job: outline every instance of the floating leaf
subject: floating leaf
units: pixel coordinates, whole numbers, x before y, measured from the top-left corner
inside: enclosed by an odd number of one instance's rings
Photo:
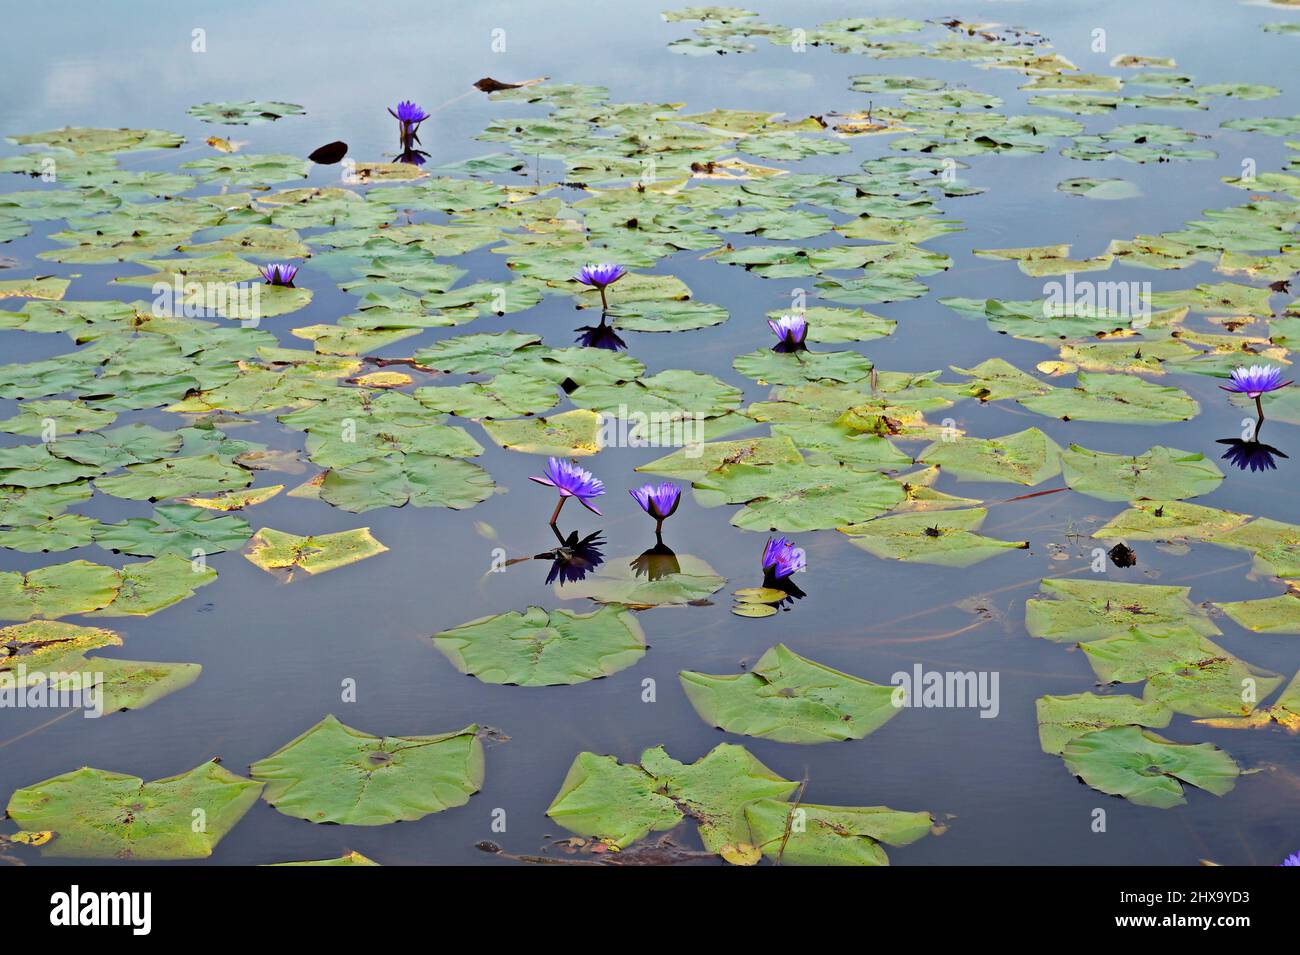
[[[387,547],[372,536],[368,528],[363,527],[341,532],[303,537],[263,527],[249,540],[249,548],[245,555],[250,562],[268,572],[284,572],[290,579],[294,570],[302,570],[310,576],[346,566],[387,551]]]
[[[726,465],[694,482],[701,503],[710,506],[723,503],[747,505],[730,519],[735,526],[758,531],[779,530],[788,532],[829,528],[866,521],[883,513],[902,501],[904,492],[898,482],[877,473],[860,471],[834,464],[821,465],[812,463],[761,465],[738,463]]]
[[[1107,501],[1173,500],[1198,496],[1212,492],[1223,481],[1223,475],[1217,466],[1200,454],[1156,445],[1141,455],[1130,456],[1090,450],[1073,444],[1060,456],[1066,484],[1074,490]]]
[[[1026,628],[1031,635],[1056,642],[1085,643],[1126,631],[1135,626],[1151,632],[1176,628],[1190,628],[1199,634],[1212,635],[1221,632],[1203,609],[1189,600],[1189,587],[1061,579],[1043,579],[1040,584],[1040,593],[1047,596],[1026,601]]]
[[[370,826],[413,820],[464,804],[481,788],[484,775],[484,756],[477,725],[440,735],[379,738],[348,727],[329,714],[318,724],[250,767],[250,776],[267,785],[262,797],[281,813],[314,822]]]
[[[1126,694],[1100,696],[1090,693],[1081,693],[1065,696],[1042,696],[1036,702],[1036,707],[1040,744],[1044,752],[1059,756],[1070,741],[1086,734],[1117,726],[1132,725],[1160,728],[1167,726],[1172,718],[1172,712],[1161,703],[1141,700]]]
[[[1300,634],[1300,598],[1293,591],[1279,596],[1261,599],[1230,602],[1216,602],[1216,606],[1242,627],[1253,632],[1266,633]]]
[[[634,557],[611,558],[584,579],[556,585],[556,595],[568,599],[588,598],[599,603],[619,605],[639,609],[661,606],[675,606],[702,602],[725,585],[726,579],[720,576],[704,561],[691,555],[677,554],[676,559],[679,570],[652,578],[641,575]]]
[[[1177,387],[1157,385],[1130,375],[1080,372],[1077,377],[1078,387],[1070,389],[1055,389],[1044,395],[1025,398],[1020,403],[1038,413],[1067,420],[1126,423],[1152,423],[1187,420],[1199,413],[1198,403]]]
[[[211,760],[183,774],[147,782],[138,777],[85,767],[15,791],[8,805],[8,815],[28,830],[53,830],[58,836],[42,848],[42,854],[55,857],[155,860],[205,858],[256,801],[263,784],[233,774]],[[193,827],[194,813],[202,810],[205,826]]]
[[[797,655],[779,643],[762,655],[750,671],[734,675],[714,676],[687,670],[679,675],[690,703],[704,720],[729,732],[793,743],[814,743],[864,738],[899,712],[892,700],[894,688],[873,683],[830,668]]]
[[[919,460],[931,464],[936,464],[959,477],[972,480],[1003,481],[1034,486],[1060,473],[1060,446],[1038,428],[1031,428],[1024,431],[994,439],[964,437],[932,444],[922,451]]]
[[[1107,794],[1121,796],[1138,805],[1165,809],[1184,804],[1183,784],[1192,785],[1221,797],[1233,788],[1241,770],[1228,754],[1208,742],[1192,745],[1175,743],[1134,726],[1121,726],[1086,734],[1069,742],[1061,753],[1067,768],[1089,785]]]
[[[744,807],[761,798],[786,798],[799,784],[776,775],[742,747],[722,743],[693,764],[683,764],[668,756],[661,746],[644,751],[640,766],[619,763],[614,757],[585,752],[578,754],[546,814],[568,830],[623,848],[652,831],[674,828],[688,813],[698,824],[705,849],[718,853],[722,847],[749,841]]]
[[[607,605],[592,613],[577,614],[561,609],[548,612],[538,607],[484,617],[434,635],[434,645],[448,657],[460,672],[471,674],[486,683],[534,686],[573,684],[608,676],[636,663],[645,653],[644,635],[634,616],[619,605]]]
[[[1028,549],[1028,541],[1006,541],[974,533],[982,524],[988,512],[982,507],[881,517],[868,522],[840,527],[853,544],[878,557],[909,562],[958,567],[970,566],[1011,549]]]
[[[935,822],[929,812],[904,812],[881,807],[848,807],[790,803],[773,799],[763,799],[747,805],[745,814],[754,844],[770,859],[787,865],[889,865],[888,858],[880,846],[881,842],[894,846],[905,846],[929,834]]]

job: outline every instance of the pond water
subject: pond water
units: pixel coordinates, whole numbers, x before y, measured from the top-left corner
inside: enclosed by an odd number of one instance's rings
[[[219,579],[150,616],[64,617],[66,623],[114,628],[124,645],[95,651],[99,657],[202,664],[199,679],[143,708],[91,720],[46,709],[0,711],[0,795],[87,765],[152,780],[184,772],[214,757],[238,775],[330,714],[365,733],[403,737],[487,726],[483,787],[463,806],[380,827],[313,825],[258,801],[214,848],[208,864],[259,864],[361,853],[382,864],[501,864],[480,841],[526,856],[572,835],[545,814],[578,752],[609,754],[630,765],[654,745],[689,764],[722,742],[740,745],[785,779],[805,781],[804,803],[930,812],[943,831],[889,852],[891,864],[1273,864],[1300,848],[1300,738],[1275,725],[1251,729],[1211,727],[1180,711],[1157,733],[1177,743],[1218,745],[1245,774],[1221,797],[1186,784],[1186,804],[1164,809],[1109,796],[1081,782],[1040,745],[1034,704],[1043,695],[1143,693],[1140,681],[1102,688],[1083,650],[1028,634],[1025,607],[1044,577],[1189,587],[1192,605],[1278,596],[1286,585],[1244,551],[1201,541],[1128,540],[1137,564],[1094,572],[1094,531],[1130,506],[1073,490],[1009,500],[1065,485],[1058,473],[1033,486],[940,474],[934,488],[987,506],[982,535],[1028,544],[963,568],[879,558],[830,525],[786,534],[807,553],[801,599],[762,619],[732,614],[733,591],[761,585],[765,533],[733,525],[740,505],[705,506],[688,488],[663,537],[675,552],[701,558],[727,583],[705,602],[637,611],[650,650],[636,663],[605,678],[566,686],[497,686],[458,672],[429,638],[475,618],[533,606],[587,613],[598,605],[548,581],[550,561],[496,562],[550,550],[553,491],[532,483],[546,457],[499,448],[477,420],[452,419],[485,448],[474,458],[500,492],[469,509],[380,507],[358,514],[286,492],[236,514],[252,526],[311,536],[367,526],[388,551],[346,567],[283,582],[233,549],[207,558]],[[879,372],[931,372],[956,389],[978,363],[997,356],[1053,388],[1073,387],[1073,369],[1054,377],[1036,368],[1069,343],[1018,338],[940,303],[941,298],[1038,302],[1049,280],[971,251],[1070,244],[1073,258],[1099,256],[1111,241],[1170,232],[1255,195],[1225,183],[1251,159],[1261,174],[1288,168],[1287,136],[1221,127],[1238,117],[1294,116],[1296,36],[1261,29],[1297,16],[1284,8],[1234,3],[765,3],[754,8],[764,22],[808,29],[842,17],[909,17],[926,25],[882,39],[932,44],[960,35],[934,20],[998,21],[1036,31],[1082,71],[1126,78],[1122,95],[1163,94],[1217,83],[1278,86],[1270,99],[1206,94],[1203,109],[1134,108],[1082,116],[1027,103],[1026,73],[956,59],[892,57],[749,38],[753,52],[685,56],[668,48],[702,24],[664,21],[658,3],[391,3],[363,16],[353,4],[285,0],[270,18],[259,4],[232,2],[202,14],[161,2],[91,6],[57,20],[34,6],[8,11],[0,131],[8,137],[67,126],[173,130],[186,138],[179,148],[117,153],[118,165],[131,171],[175,171],[185,162],[223,156],[204,142],[210,135],[248,142],[240,153],[299,156],[339,139],[358,162],[392,159],[396,132],[386,108],[411,98],[432,113],[418,131],[429,171],[512,147],[474,137],[501,120],[545,117],[550,107],[472,90],[479,77],[607,87],[611,104],[682,104],[681,114],[751,109],[795,119],[902,109],[898,94],[853,91],[851,75],[892,73],[1001,97],[993,112],[1080,121],[1082,137],[1128,123],[1167,124],[1193,133],[1214,158],[1166,162],[1084,161],[1061,154],[1072,136],[1045,137],[1045,150],[958,152],[960,181],[978,195],[925,194],[962,229],[919,240],[926,251],[951,258],[948,269],[917,275],[925,294],[896,301],[819,299],[821,275],[770,277],[704,256],[723,244],[828,248],[859,242],[832,231],[786,241],[730,232],[630,271],[675,278],[730,315],[723,324],[673,333],[619,332],[647,377],[672,368],[704,373],[744,391],[740,409],[769,398],[773,388],[735,370],[734,358],[772,344],[765,313],[789,309],[799,288],[810,306],[858,307],[898,323],[888,336],[811,347],[864,354]],[[912,670],[997,674],[997,716],[969,707],[908,708],[862,739],[808,746],[721,731],[700,718],[683,692],[677,673],[738,674],[778,642],[821,664],[880,684]],[[1285,522],[1300,520],[1296,413],[1272,415],[1263,434],[1290,458],[1257,473],[1218,460],[1251,412],[1219,389],[1225,378],[1174,363],[1134,378],[1179,388],[1200,406],[1188,419],[1133,423],[1063,420],[1012,400],[963,397],[924,415],[931,426],[987,439],[1038,427],[1059,445],[1134,456],[1160,444],[1218,461],[1225,477],[1195,504]],[[578,461],[606,482],[602,519],[570,502],[559,520],[564,533],[603,531],[608,569],[654,545],[654,526],[627,495],[670,448],[609,447]],[[137,262],[61,263],[35,258],[67,224],[47,218],[1,248],[0,282],[45,274],[71,279],[65,302],[148,299],[148,287],[109,282],[153,271]],[[567,348],[593,312],[577,311],[571,282],[524,310],[363,348],[361,356],[403,359],[459,335],[515,330]],[[294,279],[311,303],[260,323],[285,349],[312,346],[291,332],[356,312],[356,297],[337,286],[361,274],[317,245]],[[724,148],[700,152],[821,177],[854,176],[871,158],[946,154],[891,151],[896,134],[835,137],[819,131],[802,138],[845,144],[847,151],[790,161]],[[233,412],[232,437],[299,454],[287,470],[255,470],[254,486],[298,486],[322,470],[304,452],[306,434],[276,421],[277,412]],[[1295,633],[1254,633],[1211,607],[1215,645],[1289,682],[1300,660]],[[1217,253],[1177,269],[1138,268],[1122,261],[1074,280],[1149,282],[1156,293],[1230,281],[1264,288],[1271,279],[1216,271]],[[573,205],[590,195],[559,154],[519,147],[520,171],[478,176]],[[1242,364],[1286,362],[1265,321],[1225,329],[1220,311],[1192,309],[1184,329],[1253,340]],[[306,112],[252,125],[207,124],[186,113],[195,103],[282,100]],[[0,328],[0,365],[38,362],[76,350],[68,335]],[[144,560],[91,545],[55,553],[0,550],[0,570],[23,572],[78,559],[116,567]],[[466,271],[456,287],[517,279],[491,245],[438,258]],[[71,510],[109,523],[151,515],[152,504],[98,492]],[[1111,202],[1066,194],[1056,184],[1077,177],[1126,179],[1138,194]],[[137,421],[170,431],[190,423],[167,400],[121,411],[114,427]],[[10,391],[0,401],[0,419],[15,416],[29,399],[95,397],[95,389]],[[270,181],[270,189],[340,186],[340,166],[309,165],[307,178]],[[485,380],[393,363],[419,387]],[[1111,66],[1117,53],[1174,58],[1173,70]],[[1190,75],[1192,86],[1137,86],[1140,73]],[[10,174],[0,192],[67,188]],[[800,200],[785,207],[848,222],[853,215]],[[17,845],[8,852],[29,864],[67,860]],[[914,458],[932,442],[914,434],[895,443]],[[455,222],[446,213],[422,211],[394,222]],[[210,241],[250,223],[199,230],[192,242]],[[678,845],[701,846],[692,822],[673,833]],[[0,449],[35,442],[31,435],[2,434]],[[201,182],[188,195],[215,195],[221,185]],[[726,439],[768,434],[758,422]],[[843,282],[864,275],[860,268],[829,273]],[[590,191],[614,185],[588,173]],[[1270,299],[1279,317],[1292,294]],[[357,192],[408,188],[380,182]],[[31,151],[8,143],[0,157]]]

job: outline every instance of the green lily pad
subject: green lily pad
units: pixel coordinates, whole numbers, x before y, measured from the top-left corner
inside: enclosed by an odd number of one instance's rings
[[[1245,524],[1249,518],[1245,515],[1180,501],[1138,501],[1092,534],[1097,538],[1177,541],[1182,540],[1207,540]]]
[[[372,536],[366,527],[322,535],[298,536],[267,527],[259,530],[250,540],[245,557],[256,566],[271,573],[279,572],[289,577],[297,570],[313,575],[346,566],[387,551],[387,547]]]
[[[1200,454],[1156,445],[1141,455],[1132,456],[1094,451],[1073,444],[1060,456],[1066,484],[1074,490],[1107,501],[1174,500],[1198,496],[1212,492],[1223,481],[1223,474],[1217,466]]]
[[[51,621],[33,621],[0,629],[0,643],[9,647],[9,655],[0,661],[0,671],[14,672],[18,665],[26,666],[27,685],[45,684],[51,694],[72,689],[81,691],[83,707],[90,703],[85,694],[93,684],[100,695],[98,706],[103,713],[140,709],[194,682],[202,668],[197,663],[159,663],[84,656],[88,651],[107,646],[121,646],[122,638],[112,631]]]
[[[704,443],[675,451],[650,463],[639,466],[634,470],[693,482],[729,464],[745,463],[754,465],[777,464],[796,464],[803,460],[792,440],[786,435]]]
[[[489,498],[496,487],[489,474],[480,467],[462,460],[422,454],[398,454],[331,469],[321,481],[319,493],[321,499],[343,510],[358,513],[381,507],[400,507],[409,503],[415,507],[445,507],[457,510],[467,509]]]
[[[492,440],[505,449],[531,454],[565,457],[583,456],[597,453],[601,447],[601,416],[591,410],[580,408],[546,417],[534,417],[501,420],[491,419],[482,422],[484,430]]]
[[[118,524],[104,524],[95,532],[94,539],[102,547],[122,553],[143,556],[159,556],[163,554],[176,554],[189,558],[197,551],[207,554],[213,554],[242,547],[251,534],[249,526],[242,518],[231,516],[213,516],[209,511],[184,504],[159,505],[151,518],[129,518]]]
[[[1163,703],[1175,712],[1198,716],[1248,716],[1258,700],[1265,698],[1282,683],[1282,676],[1255,667],[1233,656],[1191,628],[1172,628],[1155,631],[1135,627],[1127,632],[1082,644],[1082,648],[1099,679],[1106,682],[1134,683],[1145,680],[1143,699]]]
[[[1189,601],[1189,587],[1063,579],[1043,579],[1039,589],[1044,596],[1026,601],[1026,629],[1032,636],[1064,643],[1086,643],[1126,631],[1135,626],[1151,632],[1180,628],[1189,628],[1200,634],[1213,635],[1220,632],[1203,608]]]
[[[413,820],[465,804],[481,788],[484,776],[484,753],[475,724],[455,732],[426,736],[380,738],[349,728],[331,715],[250,768],[250,776],[267,785],[262,797],[281,813],[314,822],[370,826]]]
[[[1261,573],[1275,575],[1285,578],[1300,578],[1300,526],[1265,518],[1258,518],[1207,538],[1210,542],[1231,548],[1252,551],[1255,556],[1255,570]]]
[[[122,475],[97,479],[96,486],[104,493],[127,499],[155,501],[164,499],[248,487],[253,481],[252,472],[224,460],[214,453],[205,455],[185,456],[150,463],[128,465]]]
[[[1107,794],[1121,796],[1138,805],[1160,808],[1171,808],[1185,803],[1183,784],[1194,786],[1218,796],[1224,795],[1234,787],[1240,769],[1227,753],[1210,743],[1178,744],[1135,726],[1121,726],[1086,734],[1069,742],[1061,753],[1067,768],[1089,785]]]
[[[1187,420],[1199,413],[1199,404],[1182,390],[1172,386],[1161,386],[1130,375],[1080,372],[1077,377],[1078,386],[1071,389],[1058,388],[1044,395],[1025,398],[1020,403],[1031,410],[1044,415],[1070,420],[1140,424]]]
[[[1019,483],[1028,486],[1037,485],[1059,473],[1061,449],[1051,438],[1038,428],[1031,428],[1017,433],[993,439],[959,437],[954,440],[934,442],[921,452],[918,460],[930,464],[937,464],[944,470],[965,479]]]
[[[749,826],[748,843],[760,849],[765,856],[779,863],[789,865],[838,866],[889,865],[888,858],[880,845],[903,846],[913,843],[933,831],[934,819],[929,812],[902,812],[883,807],[853,807],[795,804],[773,799],[763,799],[748,805],[744,812]]]
[[[232,773],[211,760],[183,774],[147,782],[138,777],[85,767],[14,791],[7,808],[9,816],[30,832],[53,831],[58,835],[41,848],[44,855],[63,858],[98,858],[124,860],[204,859],[256,801],[263,785]],[[194,825],[201,809],[203,826]]]
[[[825,380],[848,382],[862,381],[870,376],[873,365],[869,359],[855,352],[812,352],[778,353],[769,349],[761,349],[734,359],[733,366],[736,371],[763,384],[790,385]]]
[[[0,572],[0,618],[9,620],[50,619],[97,610],[110,604],[117,595],[120,584],[119,573],[114,569],[82,560],[46,566],[27,572]]]
[[[1090,693],[1080,693],[1066,696],[1044,696],[1035,701],[1041,749],[1047,753],[1059,756],[1071,741],[1083,735],[1117,726],[1132,725],[1160,728],[1167,726],[1172,718],[1172,712],[1161,703],[1142,700],[1126,694],[1101,696]]]
[[[1300,634],[1300,597],[1291,592],[1276,597],[1229,602],[1216,602],[1215,606],[1219,608],[1235,622],[1251,632],[1277,634]]]
[[[730,521],[735,526],[758,531],[780,530],[788,532],[831,528],[866,521],[887,511],[902,501],[904,494],[900,483],[878,473],[861,471],[835,464],[800,463],[761,465],[739,463],[726,465],[694,482],[700,504],[711,506],[725,503],[746,505]]]
[[[636,663],[645,653],[645,637],[637,620],[626,608],[610,604],[588,614],[575,614],[562,608],[549,612],[534,606],[521,613],[516,611],[484,617],[434,635],[434,644],[460,672],[472,675],[485,683],[533,686],[575,684],[611,675]]]
[[[679,674],[686,696],[703,720],[726,731],[791,743],[816,743],[864,738],[899,712],[892,700],[894,688],[873,683],[830,668],[797,655],[780,643],[766,652],[749,671],[734,675],[714,676],[687,670]]]
[[[885,516],[868,522],[840,527],[854,545],[880,558],[953,567],[967,567],[1011,549],[1023,550],[1029,547],[1028,541],[1006,541],[975,533],[987,516],[987,510],[982,507]]]
[[[799,784],[776,775],[741,746],[721,744],[689,766],[669,757],[661,746],[644,751],[639,766],[619,763],[614,757],[585,752],[578,754],[546,814],[563,827],[580,835],[594,837],[619,848],[625,847],[648,833],[673,828],[689,814],[699,825],[700,835],[706,849],[713,852],[748,840],[745,806],[764,798],[786,798]]]
[[[208,585],[217,579],[216,571],[207,566],[173,554],[168,554],[146,561],[125,565],[117,571],[118,580],[116,594],[111,603],[91,613],[93,617],[149,616],[192,596],[197,588]]]

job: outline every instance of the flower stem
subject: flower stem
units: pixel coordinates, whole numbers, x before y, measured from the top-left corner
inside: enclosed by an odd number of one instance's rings
[[[602,301],[602,320],[608,308],[605,286],[600,286],[599,289]]]
[[[550,519],[549,523],[552,528],[556,526],[560,513],[567,499],[567,496],[561,495]]]
[[[1256,395],[1255,400],[1258,417],[1254,437],[1257,442],[1262,428],[1265,418],[1262,406],[1262,395]]]

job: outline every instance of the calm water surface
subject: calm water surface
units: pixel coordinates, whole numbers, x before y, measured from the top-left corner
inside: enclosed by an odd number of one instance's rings
[[[690,762],[723,740],[741,743],[786,778],[809,778],[808,801],[929,810],[950,824],[948,833],[890,853],[893,864],[1264,864],[1300,847],[1300,736],[1211,730],[1176,716],[1165,736],[1220,744],[1251,774],[1222,800],[1189,788],[1187,805],[1167,812],[1133,806],[1083,786],[1037,745],[1034,699],[1089,690],[1095,679],[1082,653],[1025,634],[1024,603],[1042,576],[1088,576],[1091,542],[1066,538],[1072,528],[1086,533],[1125,507],[1070,493],[993,506],[984,532],[1032,545],[965,570],[875,560],[832,531],[798,535],[808,554],[807,599],[770,620],[746,621],[729,613],[729,589],[756,584],[762,537],[729,526],[733,508],[702,509],[688,499],[666,530],[676,551],[701,556],[730,581],[712,606],[657,610],[639,616],[652,648],[640,663],[610,678],[566,688],[491,687],[454,671],[429,635],[482,615],[534,605],[588,607],[556,598],[540,560],[489,575],[494,545],[521,556],[547,549],[549,497],[527,481],[541,460],[500,450],[469,424],[488,451],[478,460],[506,492],[467,512],[404,507],[354,515],[283,495],[243,515],[253,524],[307,535],[368,525],[391,552],[342,571],[283,585],[233,552],[211,558],[220,581],[153,618],[119,620],[127,645],[103,655],[202,663],[199,681],[145,709],[95,721],[18,711],[0,713],[0,794],[85,764],[158,779],[217,755],[237,773],[333,712],[350,725],[384,735],[434,734],[477,721],[510,738],[487,746],[487,783],[466,807],[377,829],[310,825],[258,803],[215,850],[211,863],[244,864],[322,858],[353,848],[384,864],[499,863],[473,847],[488,838],[517,853],[537,852],[558,829],[544,814],[575,754],[586,749],[633,761],[650,745]],[[203,12],[173,3],[11,5],[5,14],[0,134],[70,125],[160,127],[186,134],[182,150],[121,155],[125,167],[165,169],[211,153],[202,141],[213,133],[251,141],[248,151],[299,154],[341,138],[358,160],[390,156],[394,130],[384,107],[404,98],[442,106],[420,133],[436,165],[500,150],[471,137],[496,118],[543,112],[465,92],[481,76],[607,85],[614,101],[684,102],[687,113],[718,107],[781,110],[794,117],[865,106],[846,78],[855,73],[895,72],[951,79],[1005,98],[1004,113],[1028,112],[1020,74],[929,60],[874,60],[813,48],[802,56],[760,40],[753,55],[684,57],[664,49],[694,24],[663,24],[658,3],[517,2],[352,4],[287,0],[273,6],[230,1]],[[988,192],[942,203],[967,229],[925,243],[955,259],[951,271],[925,278],[927,297],[867,308],[899,322],[895,335],[857,347],[887,371],[969,367],[995,354],[1029,370],[1053,351],[1000,335],[937,304],[943,296],[1037,299],[1043,284],[1008,264],[972,258],[969,249],[1071,242],[1077,256],[1098,254],[1110,239],[1175,229],[1202,210],[1242,203],[1245,195],[1220,183],[1249,155],[1263,171],[1284,166],[1283,139],[1218,129],[1225,117],[1297,113],[1294,39],[1260,32],[1287,12],[1227,2],[766,3],[754,7],[769,21],[808,26],[839,16],[897,15],[1010,21],[1043,32],[1066,58],[1102,73],[1114,52],[1170,56],[1199,82],[1274,83],[1284,95],[1254,104],[1219,98],[1208,112],[1123,111],[1115,117],[1080,117],[1091,131],[1123,122],[1164,122],[1215,134],[1216,161],[1152,165],[1078,163],[1058,155],[974,158],[962,177]],[[681,693],[677,671],[736,672],[778,641],[826,665],[880,682],[911,666],[999,672],[1002,710],[995,720],[968,709],[908,711],[863,741],[802,747],[728,735],[704,725]],[[679,335],[624,334],[649,373],[683,367],[718,375],[758,401],[768,392],[731,370],[731,358],[768,342],[762,313],[786,304],[798,280],[768,280],[682,252],[658,266],[733,315],[725,325]],[[1237,434],[1240,417],[1208,376],[1180,375],[1173,380],[1203,405],[1193,422],[1155,427],[1098,426],[1034,416],[1012,403],[960,403],[948,412],[968,433],[990,437],[1038,425],[1060,443],[1135,454],[1157,443],[1219,457],[1218,438]],[[1277,582],[1250,578],[1247,554],[1203,545],[1180,556],[1137,542],[1138,565],[1109,579],[1191,585],[1195,602],[1275,595]],[[657,449],[606,449],[594,466],[610,489],[604,522],[573,506],[564,528],[606,531],[610,558],[631,557],[654,542],[650,524],[626,496]],[[1268,438],[1294,458],[1266,475],[1234,472],[1202,504],[1300,521],[1298,429],[1273,421]],[[62,266],[33,259],[63,223],[36,223],[30,238],[0,247],[19,264],[2,275],[77,274],[67,299],[138,298],[139,289],[104,284],[135,266]],[[567,346],[580,318],[559,295],[520,315],[427,332],[379,352],[397,357],[459,333],[515,328]],[[270,98],[303,104],[308,115],[252,127],[210,127],[185,115],[192,103]],[[308,261],[297,282],[316,292],[310,308],[264,325],[292,346],[291,327],[337,320],[353,302]],[[1222,646],[1271,671],[1295,673],[1297,637],[1252,635],[1223,619]],[[1142,188],[1138,201],[1088,202],[1055,191],[1062,178],[1123,175]],[[28,361],[68,351],[67,337],[0,331],[0,361]],[[1105,279],[1151,281],[1157,290],[1222,280],[1207,264],[1172,273],[1113,267]],[[853,153],[804,161],[798,171],[854,172],[861,160],[889,152],[885,139],[851,140]],[[1021,492],[1017,485],[958,482],[947,476],[940,489],[993,502]],[[297,449],[304,436],[265,419],[236,436]],[[481,251],[458,259],[473,281],[506,277],[503,256]],[[98,496],[80,511],[108,520],[149,513],[150,506]],[[0,570],[28,570],[54,561],[48,556],[0,551]],[[1110,814],[1107,834],[1090,832],[1091,811],[1101,805]],[[1108,29],[1110,53],[1090,53],[1091,30]],[[58,558],[124,562],[96,548]],[[189,51],[194,27],[207,29],[208,53]],[[338,168],[314,167],[310,183],[334,184]],[[491,53],[490,31],[505,28],[509,52]],[[297,483],[298,477],[259,471],[257,484]],[[340,703],[341,681],[356,680],[358,701]],[[972,630],[971,597],[993,617]],[[490,831],[495,808],[507,810],[507,833]],[[658,702],[641,702],[644,679],[657,681]],[[475,521],[495,527],[499,543],[478,535]],[[0,191],[30,187],[9,176]],[[529,175],[559,178],[546,163]],[[0,399],[0,418],[18,406]]]

